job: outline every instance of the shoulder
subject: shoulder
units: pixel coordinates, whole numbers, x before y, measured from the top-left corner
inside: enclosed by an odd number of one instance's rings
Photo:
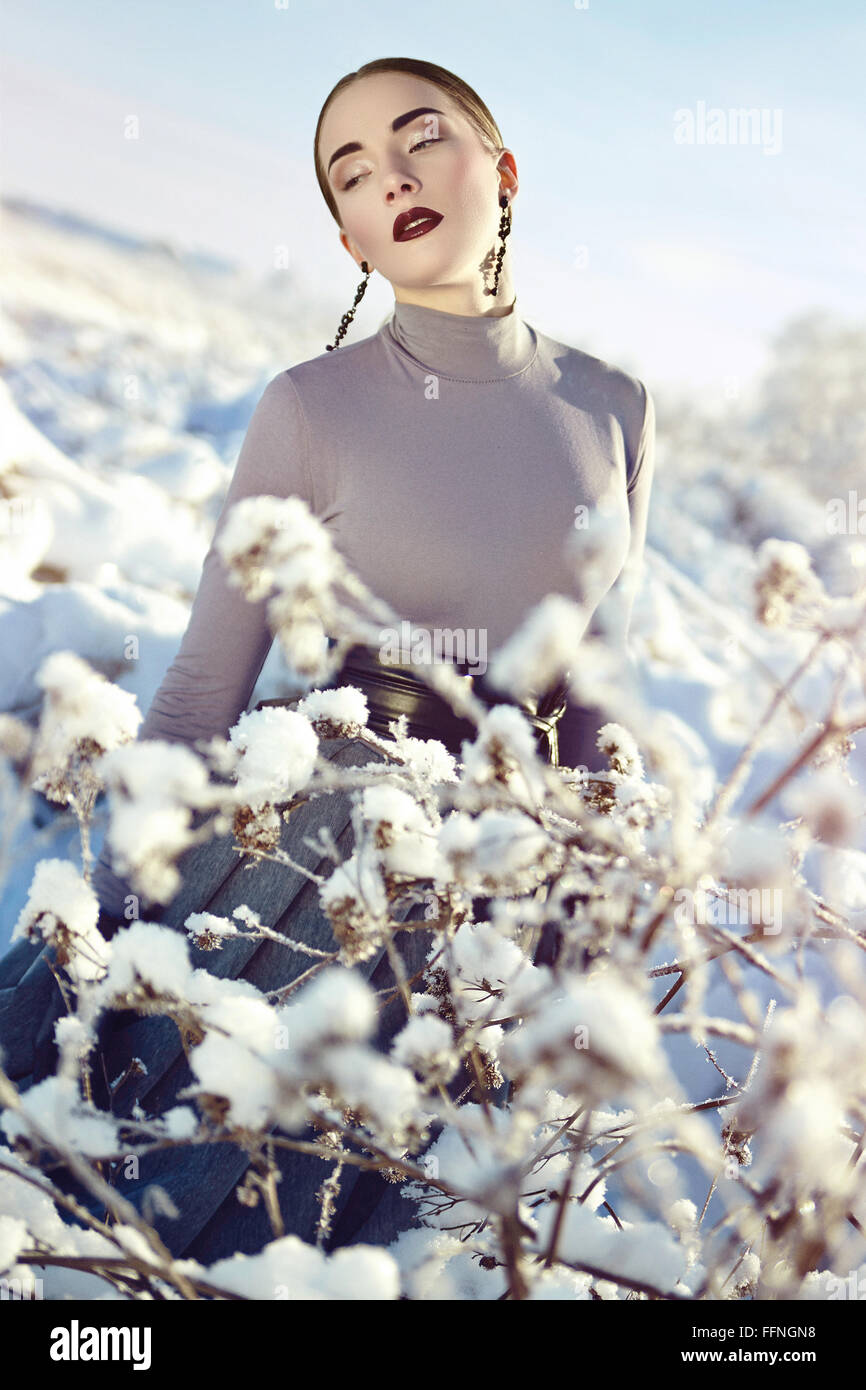
[[[650,398],[650,393],[642,380],[614,364],[536,330],[540,345],[548,358],[554,360],[563,377],[571,384],[582,390],[602,407],[640,430]]]
[[[252,395],[252,412],[247,429],[251,446],[275,450],[282,456],[298,450],[305,458],[309,487],[316,450],[329,435],[332,419],[340,411],[351,416],[369,396],[371,377],[378,368],[373,356],[379,349],[375,336],[329,351],[324,349],[320,354],[285,367],[271,375]]]
[[[283,382],[283,390],[295,389],[296,394],[302,394],[305,388],[312,389],[325,383],[332,389],[350,380],[365,376],[369,373],[373,359],[381,349],[381,334],[377,332],[363,339],[352,342],[344,342],[337,348],[329,350],[325,347],[318,353],[285,369],[275,379],[288,378],[288,386]]]
[[[369,392],[370,375],[381,369],[381,345],[377,334],[342,346],[331,351],[324,349],[320,353],[282,369],[269,379],[262,393],[259,408],[276,418],[314,426],[335,409],[335,403],[348,400],[357,391]]]
[[[540,351],[551,366],[555,367],[558,381],[571,400],[594,415],[613,418],[620,427],[630,464],[628,481],[633,481],[655,427],[655,409],[651,393],[642,379],[607,361],[535,330],[538,335]]]

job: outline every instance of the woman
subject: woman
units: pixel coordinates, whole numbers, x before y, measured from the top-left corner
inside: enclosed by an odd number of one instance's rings
[[[549,591],[579,598],[595,630],[623,647],[643,550],[654,457],[654,403],[643,384],[612,365],[546,337],[518,316],[506,243],[518,186],[516,163],[486,106],[463,81],[435,64],[384,58],[344,77],[329,94],[319,118],[314,145],[316,174],[344,247],[366,275],[332,345],[269,381],[251,419],[215,534],[238,499],[256,493],[304,496],[352,567],[375,593],[419,627],[462,633],[476,660],[495,651]],[[155,696],[138,736],[191,741],[227,732],[247,706],[272,640],[263,603],[249,604],[232,585],[212,544],[181,648]],[[209,1262],[234,1250],[255,1251],[272,1236],[263,1203],[251,1208],[235,1196],[248,1159],[233,1145],[163,1153],[142,1164],[139,1181],[117,1185],[139,1205],[150,1182],[166,1188],[180,1214],[151,1217],[173,1253]],[[194,910],[228,915],[242,901],[258,911],[264,923],[324,950],[334,943],[310,881],[271,863],[244,874],[228,837],[187,852],[180,864],[184,884],[173,901],[144,915],[179,928]],[[51,1069],[58,996],[43,956],[21,942],[0,963],[0,1036],[15,1080],[24,1087]],[[116,1078],[135,1055],[148,1067],[111,1096],[114,1114],[129,1114],[135,1102],[154,1115],[171,1105],[191,1077],[172,1021],[119,1014],[104,1032],[105,1073]],[[408,708],[411,733],[440,737],[456,754],[472,731],[422,684],[371,650],[357,649],[333,683],[361,685],[367,693],[373,728],[387,734],[387,718]],[[385,1243],[414,1221],[414,1206],[375,1173],[348,1172],[327,1249],[358,1241]],[[558,690],[533,707],[541,752],[567,766],[601,767],[595,737],[603,712],[564,704]],[[304,970],[307,958],[274,945],[234,941],[215,953],[191,951],[195,964],[271,990]],[[318,1159],[282,1151],[279,1197],[287,1231],[314,1240],[317,1188],[330,1169]],[[303,839],[327,821],[345,854],[352,845],[349,797],[341,792],[300,808],[283,832],[282,847],[313,870],[322,866]],[[350,345],[342,341],[374,269],[395,289],[394,314],[374,334]],[[104,852],[94,878],[105,935],[123,923],[128,886],[113,874]],[[575,574],[572,542],[579,512],[592,525],[603,503],[608,515],[592,565]],[[409,973],[422,969],[431,933],[415,930],[396,939]],[[322,753],[342,765],[370,761],[371,751],[354,739],[323,741]],[[383,1012],[378,1044],[384,1048],[405,1020],[397,1000]],[[378,989],[394,982],[383,958],[360,967]]]

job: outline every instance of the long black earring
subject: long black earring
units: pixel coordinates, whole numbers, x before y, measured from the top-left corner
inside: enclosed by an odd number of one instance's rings
[[[368,267],[367,261],[363,260],[360,265],[365,274],[365,278],[359,285],[356,292],[352,308],[342,318],[334,343],[326,345],[326,350],[330,351],[338,347],[354,317],[355,310],[363,297],[372,271]]]
[[[497,252],[497,257],[493,288],[485,288],[485,293],[496,296],[498,289],[498,285],[502,262],[506,250],[505,239],[511,231],[511,213],[509,200],[506,195],[502,194],[499,199],[499,205],[503,210],[500,220],[499,233],[502,243]]]

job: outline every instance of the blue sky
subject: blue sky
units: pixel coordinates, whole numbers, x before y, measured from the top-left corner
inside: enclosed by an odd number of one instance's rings
[[[3,192],[39,199],[125,229],[237,257],[255,273],[271,272],[275,245],[288,246],[291,268],[339,322],[359,279],[315,182],[311,152],[316,119],[327,92],[343,74],[378,56],[425,57],[462,75],[490,106],[518,163],[520,190],[510,245],[521,313],[535,326],[646,378],[696,391],[709,408],[761,367],[770,337],[789,316],[818,307],[857,317],[864,315],[866,191],[862,174],[866,112],[863,94],[866,20],[853,0],[820,7],[799,0],[702,4],[552,0],[422,4],[328,0],[215,0],[204,3],[6,0],[2,66]],[[698,112],[756,106],[767,114],[766,136],[750,143],[682,144],[674,139],[675,111]],[[351,332],[373,332],[393,300],[390,286],[375,275]],[[132,114],[141,122],[138,141],[123,139],[123,121]]]

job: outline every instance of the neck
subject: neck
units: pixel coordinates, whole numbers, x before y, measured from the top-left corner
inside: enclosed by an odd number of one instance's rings
[[[386,322],[381,331],[387,334],[390,341],[422,367],[438,375],[466,380],[488,381],[504,378],[521,372],[533,361],[537,351],[537,336],[518,313],[515,299],[505,313],[461,314],[397,300],[392,318]]]
[[[475,276],[471,282],[445,283],[431,288],[394,286],[395,301],[415,304],[451,313],[468,316],[502,317],[510,313],[516,300],[515,287],[507,266],[503,266],[495,296],[486,294],[479,277]],[[485,282],[492,282],[492,268],[485,272]]]

